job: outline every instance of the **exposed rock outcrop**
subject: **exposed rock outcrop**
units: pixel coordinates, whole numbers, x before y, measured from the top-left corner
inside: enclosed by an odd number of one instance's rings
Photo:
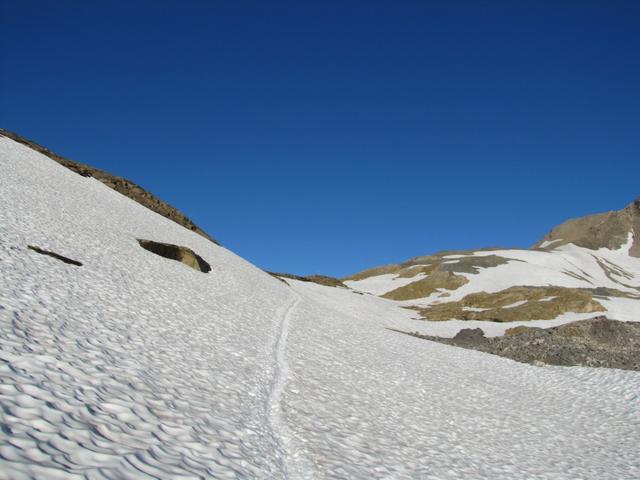
[[[52,257],[65,263],[70,264],[76,266],[81,266],[84,265],[80,262],[69,258],[54,252],[43,249],[36,246],[28,245],[28,249],[40,254]]]
[[[87,177],[93,177],[112,189],[157,213],[202,236],[219,245],[216,240],[201,229],[180,211],[155,196],[130,180],[114,175],[104,171],[63,157],[32,141],[7,130],[0,129],[0,136],[4,136],[35,150],[80,175]]]
[[[629,254],[634,257],[640,257],[640,197],[625,208],[621,210],[591,215],[575,219],[571,219],[554,228],[537,243],[533,248],[552,249],[568,243],[595,250],[600,248],[617,249],[627,243],[629,234],[632,233],[634,238]]]
[[[454,290],[467,282],[451,282],[458,276],[466,276],[470,281],[474,279],[468,275],[482,274],[486,270],[515,262],[529,263],[521,253],[519,258],[508,258],[508,250],[492,248],[475,250],[444,251],[431,255],[414,257],[404,263],[384,265],[365,270],[343,279],[351,288],[359,289],[357,284],[349,284],[385,275],[393,275],[392,280],[401,279],[409,279],[421,275],[427,278],[418,278],[416,282],[391,290],[382,291],[381,296],[397,300],[408,300],[426,298],[437,290],[441,292],[440,297],[447,296],[446,290]],[[632,239],[628,254],[633,257],[640,257],[640,197],[624,209],[570,220],[556,227],[531,249],[551,252],[558,247],[571,243],[594,251],[603,248],[618,250]],[[594,252],[594,258],[609,280],[618,284],[626,289],[638,289],[633,273],[605,258],[596,257]],[[566,269],[561,272],[587,284],[597,286],[589,274],[574,265],[575,269]],[[515,277],[513,284],[527,285],[526,277],[519,280]],[[449,307],[438,307],[436,314],[440,316]],[[483,319],[489,314],[474,315]],[[589,306],[585,305],[582,310],[589,311]],[[525,249],[511,249],[520,252],[525,252]],[[363,291],[370,287],[363,283]],[[442,273],[449,272],[453,275],[447,276]],[[548,304],[544,310],[550,310]],[[475,317],[468,313],[466,317]]]
[[[434,304],[425,308],[416,308],[424,319],[437,321],[453,319],[466,320],[479,320],[499,322],[552,319],[566,312],[586,313],[607,311],[594,297],[594,290],[559,287],[544,287],[516,286],[501,291],[492,293],[482,292],[469,294],[459,301]],[[609,294],[616,295],[616,291],[610,289]],[[628,295],[621,291],[620,295]]]
[[[622,322],[601,317],[574,322],[546,329],[536,328],[518,327],[518,331],[502,337],[485,337],[481,329],[463,329],[453,338],[444,338],[410,333],[410,335],[445,344],[472,349],[505,357],[524,363],[539,365],[584,366],[613,368],[640,371],[640,322]]]
[[[207,274],[211,269],[210,265],[201,257],[192,250],[187,247],[147,240],[139,239],[138,242],[142,248],[155,254],[169,259],[178,261],[196,270]]]
[[[449,271],[437,271],[432,273],[425,278],[416,281],[386,293],[382,297],[400,301],[426,297],[440,289],[454,290],[469,282],[464,276],[454,274]]]

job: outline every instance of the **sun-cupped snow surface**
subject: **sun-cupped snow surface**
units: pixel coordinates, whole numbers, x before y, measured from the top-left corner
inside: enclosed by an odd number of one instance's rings
[[[280,478],[287,467],[278,423],[271,422],[279,394],[273,390],[279,370],[277,349],[286,307],[295,298],[289,288],[228,251],[154,213],[89,178],[84,178],[19,144],[0,137],[0,375],[1,423],[0,478]],[[213,270],[206,274],[141,249],[135,239],[142,238],[188,246],[209,262]],[[31,244],[83,262],[80,268],[26,249]]]
[[[580,368],[537,368],[497,357],[420,340],[387,329],[415,330],[414,312],[400,308],[395,302],[347,290],[288,280],[288,287],[230,252],[123,197],[97,181],[77,175],[25,147],[0,137],[0,376],[0,478],[68,479],[201,478],[313,479],[516,478],[639,478],[640,462],[636,447],[640,439],[640,375],[634,372]],[[187,246],[204,258],[213,269],[205,274],[139,248],[137,237]],[[70,265],[27,249],[30,244],[82,262],[82,266]]]
[[[640,437],[640,373],[575,367],[536,367],[477,352],[429,342],[386,330],[386,326],[408,330],[415,322],[394,317],[389,301],[355,295],[351,292],[300,282],[290,281],[303,299],[293,318],[289,339],[291,379],[285,393],[285,413],[294,434],[304,439],[309,457],[317,469],[311,478],[459,479],[464,478],[518,479],[635,478],[640,474],[640,459],[636,443]]]

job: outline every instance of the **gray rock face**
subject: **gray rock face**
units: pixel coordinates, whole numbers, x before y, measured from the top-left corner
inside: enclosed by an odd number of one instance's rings
[[[513,334],[501,337],[485,337],[481,329],[463,329],[453,338],[445,338],[422,335],[415,333],[411,335],[440,343],[477,350],[509,358],[520,362],[538,365],[544,364],[551,365],[601,367],[640,371],[640,322],[621,322],[601,316],[592,319],[584,320],[546,329],[538,328],[516,327]]]
[[[462,329],[455,335],[453,339],[456,343],[475,344],[482,344],[486,339],[483,330],[480,328],[473,329]]]

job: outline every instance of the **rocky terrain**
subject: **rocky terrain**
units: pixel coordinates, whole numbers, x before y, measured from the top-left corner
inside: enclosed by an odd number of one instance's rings
[[[142,239],[138,239],[138,242],[141,247],[146,250],[162,257],[180,262],[200,272],[207,273],[211,271],[211,267],[201,256],[197,254],[191,249],[187,247],[171,244]]]
[[[497,322],[508,322],[522,320],[549,320],[567,312],[582,313],[602,312],[606,309],[595,299],[591,289],[582,289],[559,287],[540,287],[516,286],[491,294],[485,292],[473,293],[465,296],[462,300],[435,304],[426,308],[414,307],[426,320],[440,321],[452,319],[471,320],[483,320]],[[606,295],[611,296],[616,292],[607,291]],[[640,299],[640,295],[633,297]],[[619,294],[625,295],[623,291]]]
[[[604,248],[615,250],[619,248],[627,242],[629,231],[636,232],[633,242],[629,249],[629,255],[633,257],[640,257],[640,197],[622,210],[591,215],[575,219],[571,219],[554,228],[537,243],[534,248],[546,250],[551,250],[570,243],[593,250]]]
[[[602,316],[544,329],[536,327],[518,327],[508,330],[505,336],[487,338],[480,328],[462,330],[452,338],[445,338],[414,333],[409,334],[417,337],[453,346],[476,350],[509,358],[520,362],[538,365],[580,366],[601,367],[640,371],[640,322],[621,322]]]

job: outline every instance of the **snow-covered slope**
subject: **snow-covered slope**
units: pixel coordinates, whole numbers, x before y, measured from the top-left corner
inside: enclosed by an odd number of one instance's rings
[[[438,254],[414,259],[399,265],[389,265],[362,272],[343,282],[352,289],[397,300],[403,306],[414,307],[431,320],[441,320],[423,328],[432,334],[449,336],[454,334],[462,327],[481,327],[489,334],[501,334],[508,328],[522,324],[541,326],[551,326],[593,316],[595,311],[605,312],[611,318],[626,321],[640,321],[640,259],[631,252],[640,233],[629,220],[627,231],[617,231],[617,239],[624,233],[625,241],[614,248],[605,247],[591,248],[556,240],[545,240],[534,249],[497,249]],[[591,226],[579,236],[575,229],[571,232],[583,244],[589,243],[588,235],[601,242],[607,237],[597,228],[606,224],[573,220],[569,225],[586,223]],[[506,323],[470,318],[484,315],[465,315],[466,319],[457,319],[455,313],[478,312],[489,311],[484,317],[507,321],[515,317],[516,321]],[[623,218],[640,218],[640,202],[636,202],[620,212]],[[543,290],[558,286],[565,297],[559,300],[555,294],[540,298]],[[517,307],[522,321],[517,321],[518,315],[507,315],[507,309]],[[523,287],[517,295],[505,295],[515,287]],[[513,303],[499,302],[501,297],[514,299]],[[573,301],[580,295],[588,297],[582,301]],[[563,227],[553,231],[563,231]]]
[[[270,276],[225,249],[118,194],[94,179],[81,177],[24,146],[0,136],[0,429],[0,478],[114,478],[365,478],[599,478],[639,478],[640,470],[637,444],[640,439],[640,373],[604,369],[533,367],[496,357],[428,342],[389,331],[387,327],[406,329],[425,324],[395,301],[288,279],[289,285]],[[138,237],[191,248],[212,266],[207,274],[141,249]],[[26,248],[30,244],[81,262],[82,266],[70,265]]]
[[[506,262],[492,267],[477,266],[478,272],[457,271],[468,279],[469,283],[457,289],[447,291],[449,300],[460,299],[470,292],[479,291],[495,292],[516,285],[546,286],[551,285],[573,288],[585,288],[606,287],[636,294],[640,293],[640,259],[628,255],[629,248],[633,240],[633,235],[629,232],[627,243],[617,250],[605,249],[591,250],[571,244],[563,245],[550,251],[513,249],[497,250],[483,250],[467,252],[463,255],[445,255],[440,259],[455,271],[455,265],[471,257],[480,257],[495,256],[503,258]],[[345,284],[356,290],[381,295],[426,277],[415,265],[399,266],[398,272],[370,276],[357,280],[347,280]],[[409,270],[417,271],[415,276],[407,277],[400,274]],[[435,293],[434,297],[440,296],[444,291]]]
[[[284,313],[295,297],[284,285],[228,251],[131,201],[91,178],[85,178],[8,139],[0,138],[1,169],[0,184],[0,295],[3,425],[1,453],[5,475],[29,471],[34,478],[110,477],[117,478],[147,474],[153,477],[206,476],[277,477],[282,468],[282,449],[269,421],[272,416],[269,405],[276,368],[274,351]],[[139,248],[137,237],[188,246],[211,263],[212,271],[207,275]],[[27,250],[28,245],[35,245],[83,262],[79,268]]]

